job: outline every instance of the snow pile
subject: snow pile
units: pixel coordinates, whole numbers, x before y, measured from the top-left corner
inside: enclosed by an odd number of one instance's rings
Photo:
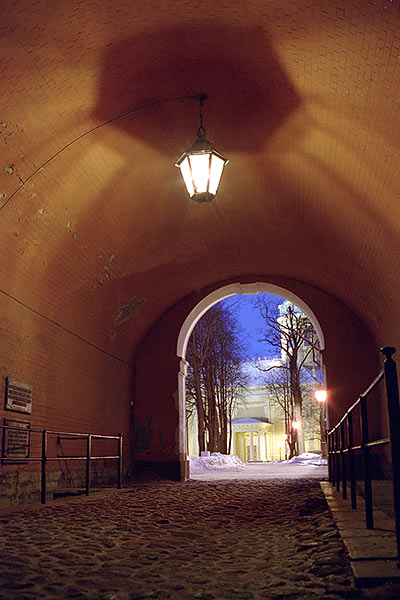
[[[247,464],[242,461],[237,455],[225,455],[215,452],[208,456],[204,456],[200,457],[196,456],[189,456],[188,458],[191,472],[199,472],[212,470],[246,468]]]
[[[306,452],[292,458],[288,462],[302,465],[311,466],[311,465],[316,466],[326,466],[328,461],[318,454],[310,453]]]

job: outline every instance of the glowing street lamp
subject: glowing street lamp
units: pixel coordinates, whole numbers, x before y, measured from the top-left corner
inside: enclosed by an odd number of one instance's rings
[[[216,195],[224,167],[230,161],[214,149],[211,142],[206,139],[206,131],[203,125],[203,118],[202,111],[203,101],[208,98],[206,94],[199,94],[198,98],[200,109],[200,126],[197,132],[197,138],[190,148],[179,158],[175,165],[180,168],[185,184],[191,198],[198,202],[210,202]]]
[[[327,391],[323,389],[319,389],[314,392],[314,395],[317,402],[321,404],[325,403],[327,400]]]
[[[292,429],[296,431],[300,430],[301,426],[301,423],[299,421],[293,420],[292,423]]]

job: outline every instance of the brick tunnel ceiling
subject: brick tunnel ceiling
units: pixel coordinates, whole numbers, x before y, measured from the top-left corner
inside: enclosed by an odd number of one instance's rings
[[[33,0],[6,0],[1,7],[2,100],[1,121],[1,286],[4,293],[103,348],[114,348],[117,355],[129,360],[145,332],[170,306],[197,289],[240,275],[278,275],[307,282],[335,296],[353,308],[373,330],[398,301],[394,284],[400,270],[400,253],[396,250],[400,222],[399,181],[400,15],[397,1],[263,1],[218,3],[206,0],[196,4],[122,1],[44,3]],[[163,101],[192,95],[202,91],[208,94],[204,112],[208,137],[231,161],[225,172],[217,198],[208,206],[189,200],[174,162],[193,140],[199,123],[196,100]],[[123,119],[112,120],[128,111],[154,104]],[[98,125],[112,122],[69,144]]]

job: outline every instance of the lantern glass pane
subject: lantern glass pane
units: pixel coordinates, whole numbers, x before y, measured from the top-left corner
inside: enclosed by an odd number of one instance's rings
[[[225,162],[224,160],[212,153],[211,164],[210,181],[209,188],[209,192],[214,195],[216,194],[221,177]]]
[[[188,157],[185,157],[185,158],[179,165],[180,170],[189,194],[191,198],[194,195],[195,191],[193,187],[192,178]]]
[[[203,193],[208,191],[209,176],[209,172],[210,156],[208,152],[203,154],[194,154],[190,155],[190,162],[194,187],[196,193]]]

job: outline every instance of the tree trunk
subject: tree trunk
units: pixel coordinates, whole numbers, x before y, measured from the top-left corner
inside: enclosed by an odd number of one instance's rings
[[[205,383],[206,387],[206,392],[208,408],[209,436],[210,434],[209,443],[209,450],[212,452],[219,452],[218,445],[219,447],[218,440],[219,435],[218,428],[218,415],[217,410],[215,390],[214,383],[214,378],[212,373],[208,372],[207,375],[207,379]]]
[[[293,399],[295,420],[299,423],[300,427],[296,430],[297,436],[297,449],[299,455],[305,452],[304,437],[304,431],[302,417],[302,395],[299,377],[299,372],[297,364],[298,360],[298,355],[296,349],[290,359],[289,363],[290,375],[290,382]]]
[[[205,446],[204,433],[203,433],[206,429],[206,420],[204,407],[202,394],[201,379],[201,375],[199,367],[196,360],[194,360],[193,368],[194,382],[195,398],[198,420],[198,426],[197,430],[198,436],[198,442],[199,454],[200,456],[202,451],[206,450]]]

